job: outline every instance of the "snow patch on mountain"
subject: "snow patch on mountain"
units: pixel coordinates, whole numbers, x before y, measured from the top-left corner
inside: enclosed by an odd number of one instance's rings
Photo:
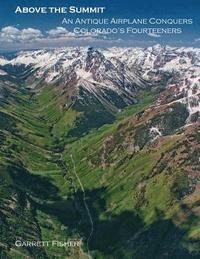
[[[0,69],[0,75],[7,75],[7,73],[3,70]]]
[[[78,77],[83,79],[86,80],[92,81],[93,79],[92,73],[88,71],[86,71],[83,69],[78,69],[76,72],[76,73]]]
[[[150,130],[150,134],[151,134],[153,138],[152,138],[151,142],[153,142],[157,139],[162,136],[162,134],[160,130],[156,127],[151,127]]]

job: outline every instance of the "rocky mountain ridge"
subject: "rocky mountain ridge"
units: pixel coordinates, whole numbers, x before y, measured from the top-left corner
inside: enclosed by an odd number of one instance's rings
[[[99,100],[113,101],[110,93],[114,93],[123,101],[125,106],[134,102],[135,92],[139,89],[144,89],[156,85],[164,87],[166,94],[162,95],[157,104],[159,105],[166,104],[170,104],[178,101],[186,105],[190,115],[189,121],[199,117],[200,105],[200,49],[194,48],[177,48],[166,46],[154,45],[156,46],[145,48],[116,48],[104,49],[82,48],[67,48],[48,50],[24,51],[18,53],[16,57],[10,60],[3,58],[0,59],[0,76],[6,76],[8,72],[6,68],[8,65],[15,66],[23,65],[26,67],[31,67],[31,75],[40,80],[44,80],[47,84],[62,85],[81,99],[82,97],[78,94],[81,88],[86,94],[91,93],[96,96]]]

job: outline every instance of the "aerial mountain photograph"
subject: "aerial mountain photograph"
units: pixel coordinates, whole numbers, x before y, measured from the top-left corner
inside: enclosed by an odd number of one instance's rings
[[[200,4],[199,0],[145,0],[141,1],[99,0],[53,0],[7,0],[0,3],[0,259],[181,259],[200,259]]]

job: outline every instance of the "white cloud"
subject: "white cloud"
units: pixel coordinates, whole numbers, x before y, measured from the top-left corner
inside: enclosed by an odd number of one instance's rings
[[[8,27],[3,27],[0,31],[0,39],[1,45],[5,45],[19,44],[24,45],[32,43],[47,44],[51,43],[52,41],[59,44],[59,43],[63,42],[67,43],[73,40],[78,42],[81,41],[88,41],[89,44],[91,41],[100,40],[109,40],[111,39],[107,35],[101,34],[85,33],[75,33],[70,31],[63,27],[58,27],[51,29],[47,31],[43,34],[39,29],[29,28],[20,29],[15,26],[6,26]]]
[[[37,40],[43,37],[42,33],[40,30],[31,28],[23,29],[21,30],[13,26],[8,26],[3,28],[2,28],[0,32],[0,41],[3,42],[7,43],[32,42]]]
[[[33,41],[39,39],[43,37],[43,35],[40,30],[31,28],[29,28],[21,30],[20,40],[25,41]]]
[[[8,26],[0,29],[0,45],[1,49],[28,49],[57,47],[72,46],[76,45],[79,46],[86,46],[90,45],[99,47],[106,46],[111,47],[115,45],[126,45],[130,46],[138,44],[141,44],[135,40],[129,40],[117,39],[113,36],[109,34],[98,34],[87,32],[89,33],[78,33],[72,32],[63,27],[59,27],[53,28],[47,31],[43,32],[38,29],[32,28],[26,28],[20,29],[16,26]]]
[[[3,41],[11,43],[15,41],[18,36],[20,32],[20,30],[16,28],[11,26],[9,26],[2,28],[2,30],[0,32],[0,40]]]
[[[75,33],[68,31],[66,28],[62,27],[57,27],[54,29],[50,29],[52,30],[47,31],[47,33],[50,38],[67,37],[74,37],[76,36]]]
[[[39,29],[31,28],[24,28],[20,29],[16,26],[7,26],[0,29],[0,45],[1,49],[21,49],[55,47],[71,46],[78,45],[78,46],[83,45],[93,44],[97,43],[102,44],[106,40],[102,37],[90,33],[86,34],[80,34],[68,31],[65,27],[59,27],[53,28],[43,33]]]
[[[153,33],[148,33],[147,35],[151,37],[157,38],[161,37],[161,35]]]
[[[99,35],[95,33],[85,32],[87,33],[75,33],[67,30],[66,28],[62,27],[57,27],[55,28],[50,30],[46,32],[47,34],[47,38],[55,38],[59,39],[63,38],[68,39],[74,38],[72,39],[79,38],[93,38],[100,37],[100,33]]]

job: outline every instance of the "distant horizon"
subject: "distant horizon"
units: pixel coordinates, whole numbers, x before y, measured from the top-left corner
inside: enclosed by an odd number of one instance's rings
[[[84,46],[68,46],[50,47],[31,48],[11,49],[0,49],[0,54],[12,54],[14,55],[16,53],[29,51],[46,50],[64,49],[71,48],[75,49],[76,48],[86,48],[103,49],[122,48],[126,49],[127,48],[140,48],[144,49],[149,47],[153,47],[157,45],[159,45],[164,48],[164,47],[179,48],[189,48],[200,49],[200,46],[187,45],[183,45],[165,44],[156,43],[152,44],[144,46],[138,46],[140,45],[134,46],[116,46],[116,45],[105,47],[107,46],[94,46],[90,45]]]

